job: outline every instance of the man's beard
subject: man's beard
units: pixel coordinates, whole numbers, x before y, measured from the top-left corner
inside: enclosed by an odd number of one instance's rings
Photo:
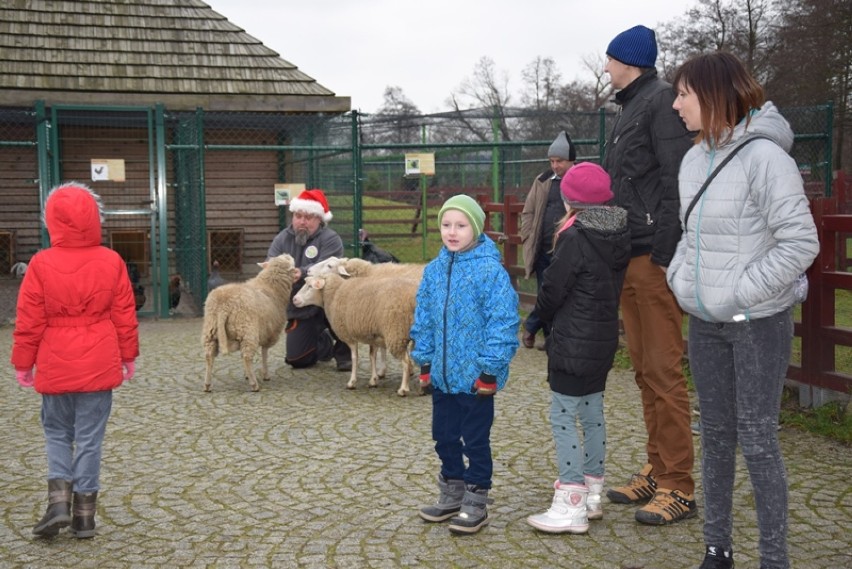
[[[310,235],[307,229],[294,229],[295,233],[295,242],[298,246],[302,247],[306,244],[308,239]]]

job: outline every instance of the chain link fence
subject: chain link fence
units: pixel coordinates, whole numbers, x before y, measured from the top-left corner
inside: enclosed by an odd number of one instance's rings
[[[473,110],[420,116],[291,114],[251,113],[171,112],[159,106],[154,109],[124,108],[0,109],[0,190],[4,206],[0,210],[0,323],[12,319],[19,280],[14,268],[47,243],[41,220],[42,205],[52,181],[81,180],[106,196],[113,215],[105,227],[104,243],[118,250],[138,276],[144,297],[139,312],[162,316],[176,313],[199,314],[213,279],[243,280],[255,275],[273,237],[290,222],[287,206],[274,203],[277,184],[297,184],[325,190],[333,215],[331,226],[342,236],[348,255],[357,256],[366,240],[405,261],[418,262],[432,258],[441,246],[435,220],[440,205],[451,195],[462,193],[500,203],[509,195],[522,200],[534,178],[548,167],[547,149],[559,130],[566,130],[577,147],[579,160],[600,161],[615,114],[604,110],[589,113]],[[830,106],[782,109],[798,136],[793,151],[811,194],[823,193],[830,182],[832,115]],[[95,159],[121,159],[126,175],[122,180],[91,181],[89,168]],[[501,219],[492,219],[492,227],[500,229]]]

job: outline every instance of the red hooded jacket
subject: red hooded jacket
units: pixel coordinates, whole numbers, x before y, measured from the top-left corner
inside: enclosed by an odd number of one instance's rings
[[[138,357],[138,325],[133,294],[125,263],[116,252],[101,245],[100,205],[91,191],[83,185],[66,184],[51,192],[45,204],[45,219],[52,246],[37,253],[31,260],[19,290],[11,363],[17,369],[30,369],[35,365],[35,390],[42,394],[103,391],[115,388],[122,383],[122,362]]]

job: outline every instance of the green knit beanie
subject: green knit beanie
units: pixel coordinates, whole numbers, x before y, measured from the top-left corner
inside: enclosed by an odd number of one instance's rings
[[[474,235],[474,240],[478,239],[483,230],[485,219],[485,213],[477,202],[472,198],[464,194],[460,194],[452,197],[447,200],[439,211],[438,220],[440,224],[444,214],[447,210],[454,209],[460,211],[465,214],[472,227]]]

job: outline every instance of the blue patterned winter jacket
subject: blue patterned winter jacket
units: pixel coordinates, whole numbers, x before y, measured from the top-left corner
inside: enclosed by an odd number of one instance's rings
[[[412,359],[419,365],[431,364],[431,379],[434,387],[446,393],[474,393],[473,384],[482,373],[496,377],[498,389],[503,389],[508,378],[509,365],[518,347],[517,335],[519,326],[518,297],[501,262],[500,253],[493,241],[485,235],[481,235],[475,248],[454,254],[443,247],[437,257],[427,265],[418,291],[414,322],[411,331],[414,346],[411,352]]]

